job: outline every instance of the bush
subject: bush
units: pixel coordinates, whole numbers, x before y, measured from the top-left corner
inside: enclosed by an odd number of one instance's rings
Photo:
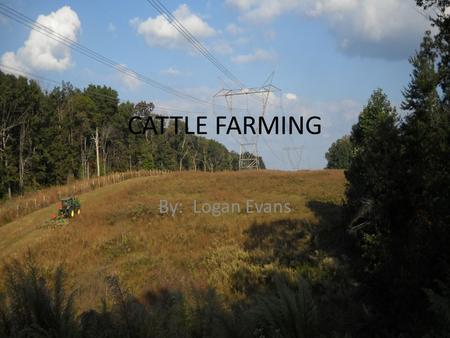
[[[16,259],[4,266],[4,292],[1,298],[0,322],[0,331],[4,336],[55,337],[77,337],[79,333],[74,308],[74,292],[67,294],[64,285],[65,275],[61,266],[57,268],[51,279],[51,283],[48,283],[42,270],[38,266],[30,254],[24,264],[20,264]]]

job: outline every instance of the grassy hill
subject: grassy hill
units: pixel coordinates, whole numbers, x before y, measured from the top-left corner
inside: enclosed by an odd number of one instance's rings
[[[238,297],[258,285],[258,281],[276,270],[294,274],[300,268],[331,266],[338,264],[337,255],[326,242],[326,237],[317,235],[332,229],[338,222],[345,184],[343,172],[335,170],[290,173],[273,171],[204,173],[200,172],[178,172],[162,176],[137,178],[109,186],[81,195],[82,213],[65,225],[55,226],[49,221],[50,215],[58,209],[56,204],[25,216],[0,228],[0,260],[7,261],[13,257],[22,257],[29,249],[41,265],[49,271],[62,262],[69,276],[69,282],[78,288],[79,308],[98,306],[98,300],[106,294],[105,277],[116,274],[125,286],[136,295],[161,288],[180,290],[184,292],[213,287],[226,297]],[[267,203],[290,202],[292,213],[250,214],[243,212],[214,216],[210,214],[193,214],[191,206],[193,200],[200,202],[237,202],[244,205],[248,199]],[[183,203],[183,212],[174,216],[159,213],[160,199]],[[333,236],[335,242],[340,239]]]

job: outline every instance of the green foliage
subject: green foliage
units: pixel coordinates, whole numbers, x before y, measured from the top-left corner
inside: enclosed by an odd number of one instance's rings
[[[450,5],[450,0],[416,0],[417,4],[427,9],[432,8],[433,10],[433,14],[431,20],[433,25],[437,28],[433,43],[434,48],[439,57],[436,63],[439,80],[438,84],[442,92],[442,100],[443,108],[448,111],[450,107],[450,30],[450,17],[447,12]]]
[[[346,174],[349,183],[347,193],[348,203],[353,213],[357,213],[363,205],[363,201],[370,200],[381,197],[389,191],[395,179],[391,174],[397,166],[399,154],[399,132],[397,127],[398,119],[395,108],[390,103],[385,94],[379,89],[373,93],[367,105],[360,114],[358,123],[353,126],[350,138],[353,150],[352,155],[351,164]]]
[[[64,285],[64,274],[61,268],[57,269],[50,286],[43,272],[30,257],[23,265],[17,261],[5,266],[4,281],[6,292],[0,296],[0,335],[5,336],[50,337],[211,337],[318,337],[318,314],[311,288],[306,281],[300,279],[296,287],[292,287],[279,277],[276,282],[276,289],[259,294],[248,302],[237,304],[227,311],[219,295],[211,289],[194,293],[192,301],[188,301],[181,293],[164,289],[157,292],[149,292],[138,300],[122,285],[116,276],[106,277],[109,297],[101,301],[99,310],[90,309],[85,311],[76,317],[73,307],[74,294],[67,296]]]
[[[10,194],[20,194],[27,190],[58,184],[65,184],[73,178],[84,178],[95,175],[97,171],[95,137],[97,130],[99,137],[99,158],[101,174],[117,171],[148,169],[181,170],[199,170],[212,171],[237,169],[237,154],[230,152],[220,143],[193,135],[174,134],[173,124],[165,135],[134,135],[128,131],[128,121],[133,115],[146,116],[153,115],[154,103],[140,102],[136,104],[128,102],[119,103],[118,93],[110,87],[90,85],[83,90],[77,89],[67,82],[47,93],[42,92],[38,84],[23,77],[17,77],[0,72],[0,104],[3,108],[0,112],[0,199]]]
[[[1,299],[0,322],[0,333],[5,336],[36,337],[78,337],[74,306],[74,293],[66,294],[64,283],[64,273],[62,268],[57,268],[53,276],[51,286],[47,281],[42,271],[38,267],[30,254],[23,265],[16,260],[4,266],[4,286],[5,292]]]
[[[258,336],[269,337],[278,337],[307,338],[319,337],[318,331],[317,309],[313,299],[311,290],[306,281],[300,278],[296,290],[291,289],[286,283],[279,280],[276,281],[276,293],[257,297],[255,303],[249,312],[248,319],[251,324],[250,328],[252,333],[258,332]]]
[[[382,91],[376,91],[361,114],[358,122],[352,129],[351,140],[353,151],[351,166],[346,173],[349,183],[347,191],[347,214],[356,249],[354,256],[354,273],[360,285],[362,300],[367,303],[372,314],[373,328],[380,334],[396,335],[403,334],[418,336],[428,333],[438,315],[441,328],[446,320],[444,299],[434,291],[436,287],[435,280],[445,280],[448,273],[450,230],[450,209],[450,169],[449,165],[450,143],[450,131],[448,97],[448,70],[450,66],[442,61],[448,58],[448,49],[443,49],[442,42],[448,38],[449,28],[443,24],[449,18],[438,17],[436,24],[441,30],[434,39],[429,32],[425,35],[419,51],[410,61],[413,67],[410,83],[404,92],[403,109],[407,111],[407,117],[399,124],[394,110]],[[430,300],[433,307],[428,311]],[[384,329],[378,328],[381,321]]]
[[[350,139],[350,137],[346,135],[339,139],[331,145],[328,151],[325,155],[327,162],[327,169],[348,169],[350,165],[352,150]]]
[[[41,109],[42,97],[42,93],[37,83],[33,81],[29,81],[23,77],[17,78],[11,75],[0,73],[0,106],[2,107],[0,111],[0,159],[3,174],[5,175],[0,176],[0,198],[5,194],[10,194],[14,192],[23,192],[27,183],[31,180],[31,177],[26,175],[26,164],[31,161],[33,153],[33,147],[37,144],[37,140],[33,136],[36,122],[38,122],[37,115]]]

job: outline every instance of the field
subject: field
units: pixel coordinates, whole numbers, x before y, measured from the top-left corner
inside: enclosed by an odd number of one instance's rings
[[[128,290],[138,296],[163,289],[178,290],[187,293],[212,287],[228,298],[239,297],[258,284],[258,280],[276,270],[294,274],[302,266],[335,266],[339,261],[325,237],[317,234],[325,233],[339,223],[340,211],[345,185],[343,171],[324,170],[291,173],[274,171],[205,173],[201,172],[178,172],[160,176],[135,178],[80,195],[83,213],[62,226],[49,221],[50,215],[57,210],[57,204],[35,211],[0,228],[0,261],[7,261],[13,257],[22,258],[29,250],[42,267],[50,271],[59,264],[63,264],[71,286],[77,288],[77,306],[81,309],[98,306],[100,297],[107,296],[106,276],[116,275]],[[290,203],[293,212],[264,214],[237,212],[214,216],[210,214],[192,214],[192,201],[205,202],[221,202],[238,203],[244,207],[247,200],[263,203]],[[159,213],[160,200],[183,203],[183,212],[174,216]],[[337,236],[329,236],[338,241]]]

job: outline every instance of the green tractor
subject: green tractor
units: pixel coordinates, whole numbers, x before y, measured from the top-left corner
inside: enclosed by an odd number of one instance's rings
[[[72,218],[76,215],[79,215],[81,212],[81,205],[79,199],[74,197],[67,197],[61,199],[61,207],[58,211],[58,216],[64,218]]]

